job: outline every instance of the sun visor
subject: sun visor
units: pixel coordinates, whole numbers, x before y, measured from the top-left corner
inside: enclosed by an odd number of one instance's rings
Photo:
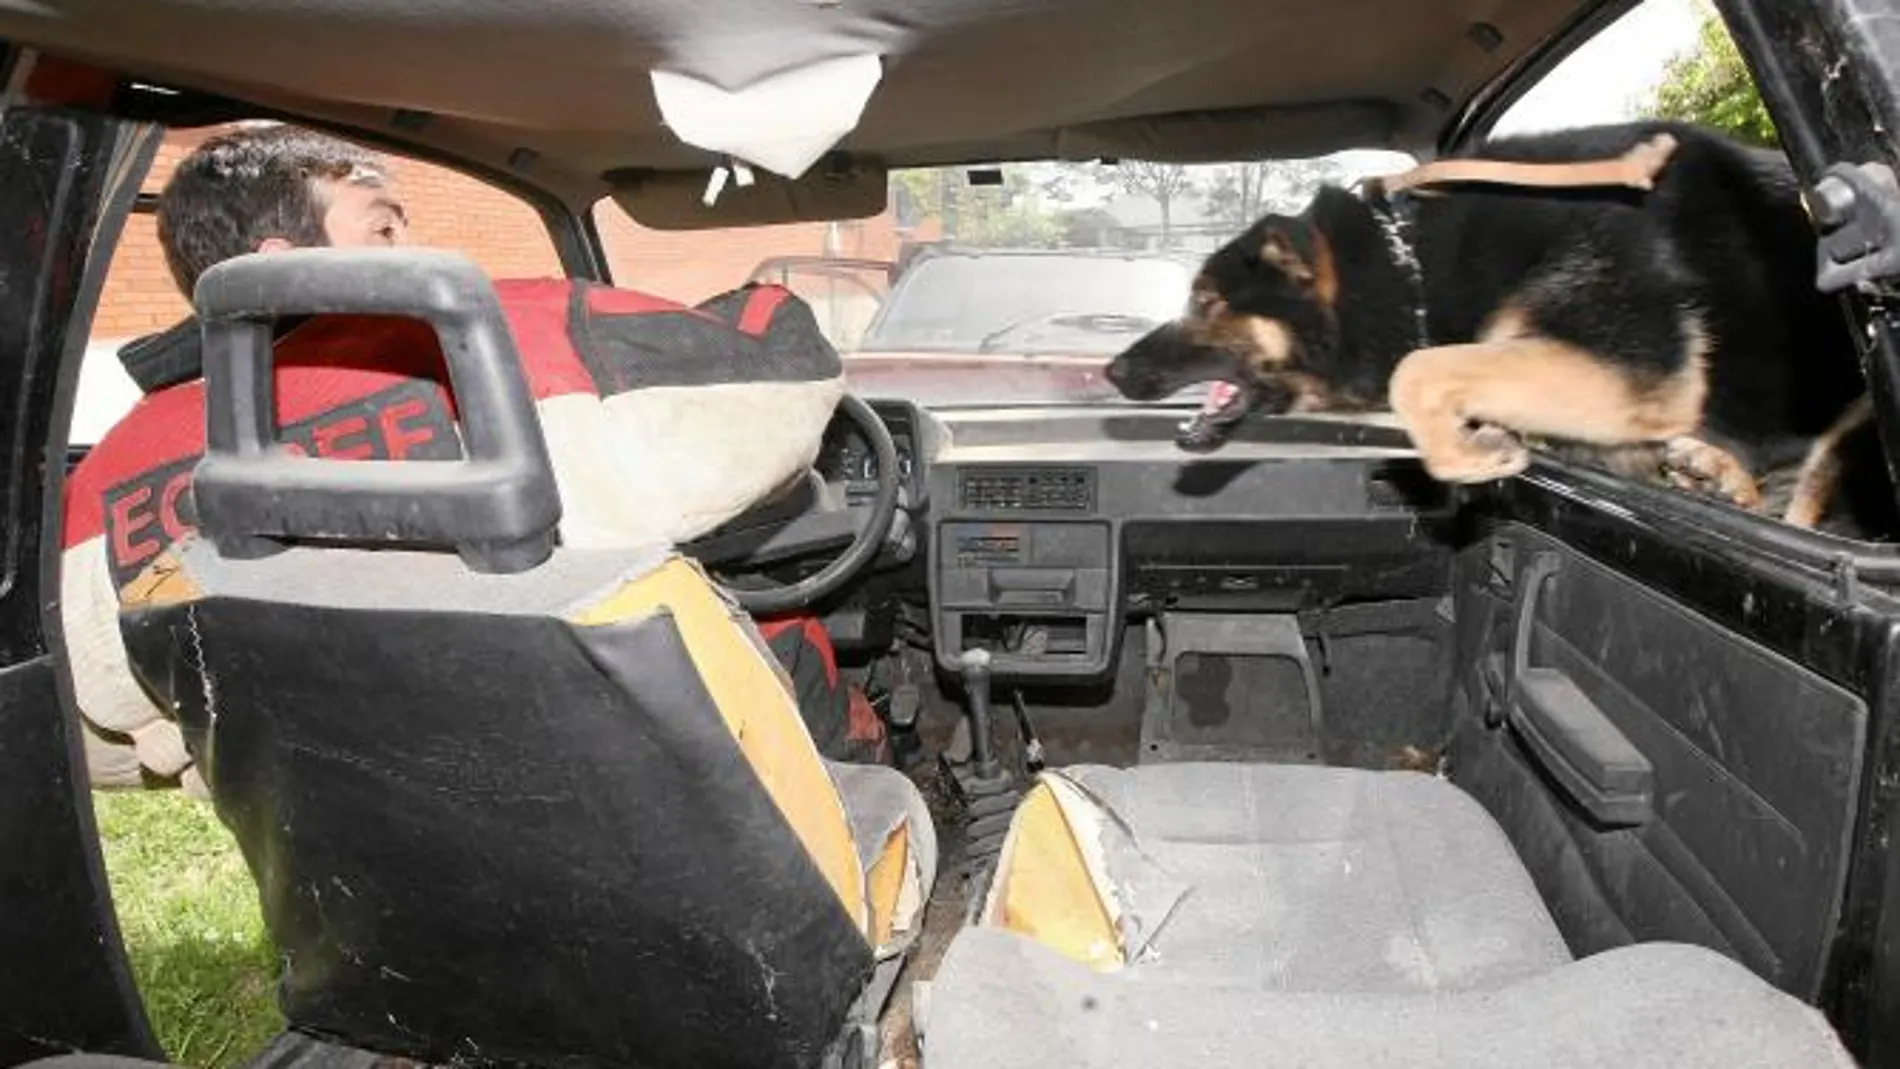
[[[876,55],[855,55],[820,61],[777,73],[737,90],[728,90],[691,76],[658,69],[651,74],[656,100],[664,122],[680,140],[699,148],[756,165],[792,179],[799,177],[859,124],[865,105],[882,76],[882,64]]]
[[[883,212],[888,202],[888,170],[879,162],[832,152],[821,165],[792,180],[767,172],[757,173],[749,186],[731,182],[708,204],[709,176],[704,172],[662,171],[609,173],[612,200],[638,224],[656,230],[689,230],[811,222],[826,222],[870,218]]]
[[[776,73],[734,90],[686,74],[657,68],[651,74],[655,100],[665,125],[684,143],[714,154],[719,160],[706,174],[652,173],[631,175],[629,181],[614,181],[614,200],[638,222],[659,229],[688,229],[863,218],[881,213],[888,198],[883,168],[864,169],[835,154],[818,175],[806,177],[856,127],[884,71],[878,55],[862,54],[825,59]]]

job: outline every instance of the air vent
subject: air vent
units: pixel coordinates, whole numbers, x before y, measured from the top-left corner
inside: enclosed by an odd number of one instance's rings
[[[1010,469],[964,471],[960,473],[958,498],[961,509],[987,512],[1088,512],[1093,510],[1095,502],[1094,470],[1086,468],[1014,468]]]

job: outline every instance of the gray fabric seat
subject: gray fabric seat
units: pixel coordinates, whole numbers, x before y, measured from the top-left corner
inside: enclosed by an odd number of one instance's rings
[[[1133,836],[1143,856],[1185,891],[1140,955],[1116,971],[1103,972],[1003,927],[972,927],[956,936],[929,990],[923,1029],[926,1067],[1296,1065],[1301,1066],[1852,1066],[1822,1015],[1711,950],[1672,944],[1637,945],[1574,962],[1503,831],[1475,801],[1447,782],[1414,773],[1231,764],[1168,764],[1125,770],[1081,766],[1066,771]]]
[[[1137,968],[1118,974],[1098,974],[1031,941],[994,929],[972,929],[959,935],[936,974],[923,1053],[926,1069],[1015,1069],[1206,1066],[1405,1067],[1409,1069],[1524,1069],[1528,1067],[1767,1069],[1846,1069],[1853,1065],[1819,1012],[1765,984],[1741,966],[1710,950],[1676,944],[1642,944],[1605,953],[1495,989],[1452,994],[1266,993],[1248,984],[1214,981],[1202,984],[1151,979]]]
[[[1068,772],[1127,821],[1150,858],[1191,889],[1153,940],[1154,960],[1140,967],[1157,978],[1217,979],[1272,990],[1369,992],[1451,990],[1490,986],[1547,971],[1570,960],[1567,948],[1503,832],[1472,798],[1441,780],[1410,772],[1377,773],[1307,766],[1223,764],[1163,764],[1123,770],[1087,765]]]

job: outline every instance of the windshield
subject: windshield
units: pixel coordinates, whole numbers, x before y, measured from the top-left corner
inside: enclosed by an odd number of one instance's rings
[[[657,232],[638,226],[608,200],[595,209],[615,283],[692,304],[749,280],[784,284],[811,306],[828,338],[843,353],[850,387],[863,396],[904,398],[928,405],[1126,403],[1100,373],[1107,359],[1145,332],[1181,312],[1202,258],[1267,212],[1299,213],[1323,182],[1339,184],[1412,167],[1412,157],[1386,151],[1348,151],[1325,157],[1188,166],[1127,160],[1116,163],[1049,162],[901,170],[891,175],[888,208],[870,219],[721,230]],[[1169,401],[1199,399],[1200,388]]]
[[[1075,353],[1113,354],[1135,337],[1177,314],[1187,299],[1193,272],[1192,260],[1132,254],[979,252],[933,256],[914,265],[902,278],[860,344],[864,350],[917,350],[980,353],[1044,348]]]

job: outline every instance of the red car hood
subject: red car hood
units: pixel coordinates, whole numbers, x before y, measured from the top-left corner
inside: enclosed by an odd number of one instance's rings
[[[847,354],[843,358],[849,389],[862,396],[909,399],[925,406],[1114,402],[1125,400],[1103,374],[1110,357],[1011,353],[983,354],[878,351]]]

